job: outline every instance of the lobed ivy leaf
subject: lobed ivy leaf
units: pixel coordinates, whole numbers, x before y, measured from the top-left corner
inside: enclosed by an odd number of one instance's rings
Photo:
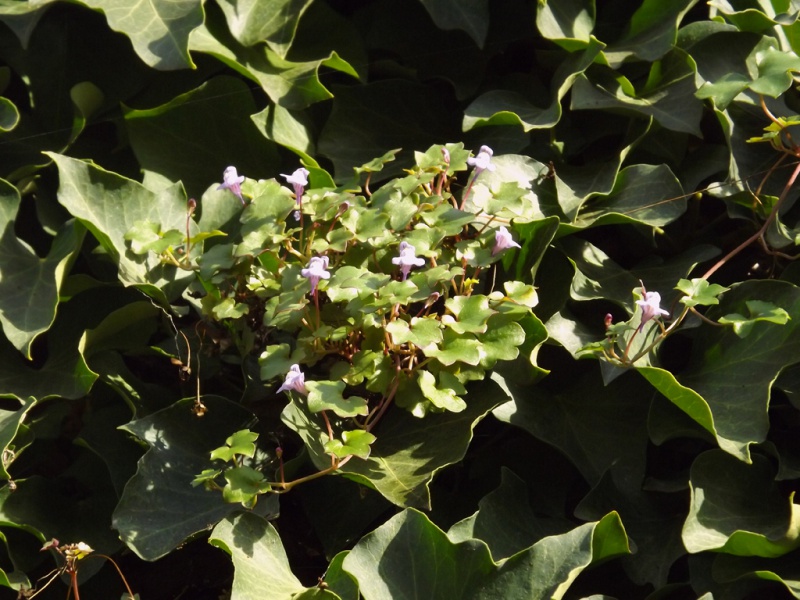
[[[784,555],[800,546],[800,509],[779,489],[772,464],[763,456],[753,455],[751,464],[747,464],[720,450],[710,450],[697,457],[692,465],[690,481],[692,493],[691,506],[683,528],[683,540],[689,553],[713,550],[741,556],[757,556],[772,557]]]
[[[585,524],[563,535],[546,538],[513,556],[498,566],[492,562],[488,547],[482,541],[470,539],[454,543],[424,515],[412,509],[407,509],[360,540],[344,559],[343,568],[357,580],[360,592],[367,600],[395,596],[442,599],[530,598],[534,600],[562,599],[577,574],[593,563],[629,552],[626,535],[618,516],[613,512],[598,522]],[[434,555],[440,558],[435,562],[425,559]],[[415,577],[406,576],[411,571]]]
[[[253,600],[264,598],[265,594],[276,600],[288,600],[292,598],[306,598],[303,593],[307,590],[292,573],[281,539],[274,527],[264,518],[249,512],[230,516],[219,522],[212,532],[209,543],[229,554],[232,558],[235,570],[231,596],[232,600]],[[335,600],[338,596],[326,590],[318,589],[314,597],[323,600]]]
[[[464,394],[466,391],[451,374],[445,371],[440,372],[438,385],[435,377],[430,371],[424,370],[419,370],[417,376],[417,383],[424,397],[428,399],[438,409],[454,412],[461,412],[466,408],[466,404],[463,399],[459,397],[459,393]],[[449,386],[445,383],[449,381]]]
[[[191,410],[195,398],[183,400],[150,415],[127,424],[124,429],[147,443],[150,447],[138,464],[137,472],[128,482],[114,512],[113,525],[127,545],[143,558],[154,560],[169,553],[191,536],[210,527],[236,509],[219,495],[191,485],[196,475],[208,466],[208,458],[211,451],[223,445],[228,436],[253,423],[253,416],[237,404],[216,396],[203,396],[202,400],[210,414],[203,418],[196,417]]]
[[[706,279],[700,278],[695,278],[690,281],[686,279],[680,279],[675,288],[686,295],[680,298],[680,302],[687,306],[691,307],[700,305],[707,306],[719,304],[718,296],[730,289],[718,284],[710,284]]]
[[[84,228],[72,220],[61,227],[46,258],[40,258],[28,244],[18,238],[15,233],[15,222],[20,204],[20,195],[17,189],[7,182],[0,180],[0,320],[5,336],[27,359],[31,359],[31,347],[35,338],[50,328],[55,319],[60,289],[85,235]]]
[[[111,29],[125,34],[130,40],[135,51],[146,64],[159,70],[171,70],[189,68],[195,68],[189,53],[189,36],[192,31],[203,23],[203,9],[201,0],[182,0],[178,2],[169,2],[165,0],[155,0],[147,3],[139,2],[129,6],[108,0],[83,0],[84,4],[96,10],[102,11]]]
[[[349,455],[356,456],[360,458],[365,459],[369,457],[371,450],[370,445],[374,443],[377,438],[372,434],[363,430],[342,431],[342,440],[334,439],[326,442],[324,448],[326,452],[331,453],[341,459]]]
[[[222,460],[226,462],[230,461],[239,455],[253,458],[255,451],[255,442],[259,435],[249,430],[240,430],[228,437],[225,441],[225,445],[213,450],[210,456],[212,460]]]
[[[791,319],[786,310],[771,303],[757,300],[752,300],[744,302],[749,312],[749,316],[746,317],[737,313],[728,314],[718,319],[719,323],[732,325],[735,333],[742,338],[747,337],[752,331],[755,323],[760,321],[784,325]]]
[[[366,415],[368,411],[367,400],[358,396],[342,397],[345,386],[345,381],[306,381],[305,384],[308,390],[308,408],[313,414],[326,410],[331,410],[340,417],[344,418]]]
[[[223,489],[222,494],[223,499],[229,503],[240,503],[244,508],[252,509],[256,504],[258,497],[271,489],[264,477],[263,473],[247,465],[226,469],[224,473],[224,476],[227,483]]]

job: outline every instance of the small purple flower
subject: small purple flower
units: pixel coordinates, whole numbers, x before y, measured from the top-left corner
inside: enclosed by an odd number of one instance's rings
[[[293,390],[303,395],[307,395],[308,391],[305,385],[304,378],[304,374],[302,373],[298,364],[292,364],[286,375],[283,383],[277,391],[279,393],[284,391],[287,392]]]
[[[441,151],[443,158],[444,162],[448,165],[450,165],[451,159],[449,151],[446,147],[442,146]]]
[[[316,293],[318,283],[320,279],[330,279],[330,274],[327,270],[329,259],[326,255],[321,257],[312,257],[309,262],[307,268],[301,269],[301,275],[309,279],[311,286],[311,292],[312,294]]]
[[[405,281],[412,267],[417,266],[415,267],[423,266],[426,261],[422,258],[415,257],[415,247],[404,241],[399,244],[399,256],[392,259],[393,264],[401,266],[402,280]]]
[[[494,171],[496,167],[491,161],[493,155],[493,151],[489,146],[482,145],[477,156],[468,158],[467,163],[469,166],[474,167],[474,177],[476,177],[485,170]]]
[[[649,320],[662,316],[668,316],[669,312],[659,307],[661,299],[659,292],[647,292],[642,284],[642,291],[644,295],[644,299],[635,301],[642,309],[642,313],[641,322],[638,331],[641,332],[644,326]]]
[[[287,182],[293,185],[296,198],[296,202],[299,206],[301,202],[305,187],[308,185],[308,179],[309,171],[306,169],[301,167],[294,171],[291,175],[281,174],[281,176],[285,178]]]
[[[521,248],[519,244],[514,241],[510,233],[505,226],[500,226],[495,235],[495,243],[492,252],[493,256],[504,250],[512,247]]]
[[[218,186],[216,190],[224,189],[228,189],[239,198],[243,205],[245,204],[240,187],[246,177],[238,175],[237,170],[234,166],[230,166],[225,169],[223,176],[223,183]]]

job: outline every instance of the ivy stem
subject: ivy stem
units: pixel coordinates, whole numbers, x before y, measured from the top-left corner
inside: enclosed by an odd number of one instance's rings
[[[297,485],[320,478],[334,472],[346,464],[353,456],[349,455],[341,460],[335,459],[333,464],[329,467],[307,476],[288,482],[267,482],[267,485],[278,488],[281,490],[275,493],[285,493]]]
[[[776,217],[780,208],[800,173],[800,161],[795,167],[779,198],[775,203],[770,213],[764,223],[754,234],[749,237],[718,261],[707,271],[700,277],[707,279],[732,258],[738,254],[753,242],[762,237]]]
[[[395,378],[391,389],[380,405],[374,418],[369,418],[373,415],[368,415],[364,428],[367,432],[370,432],[380,420],[392,402],[395,396],[399,386],[400,370],[400,365],[399,358],[395,355]]]

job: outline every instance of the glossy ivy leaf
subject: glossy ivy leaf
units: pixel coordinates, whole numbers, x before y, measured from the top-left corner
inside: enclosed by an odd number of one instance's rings
[[[761,3],[754,3],[754,7],[736,3],[725,3],[719,2],[711,6],[711,17],[721,17],[733,24],[741,31],[754,32],[759,33],[772,28],[776,25],[790,26],[797,21],[800,11],[788,12],[778,12],[780,4],[772,6]]]
[[[285,57],[292,43],[299,20],[310,4],[312,0],[224,0],[220,5],[224,13],[231,32],[243,46],[252,46],[265,41],[273,52]]]
[[[514,400],[496,408],[493,413],[499,420],[520,427],[540,439],[560,449],[575,465],[590,485],[595,485],[610,466],[623,458],[633,480],[643,474],[648,437],[645,427],[648,408],[646,400],[649,396],[647,385],[628,374],[604,386],[596,369],[585,372],[577,372],[571,375],[568,385],[563,385],[556,391],[549,391],[542,385],[525,386],[517,384],[495,372],[491,377],[501,385]]]
[[[596,12],[594,0],[565,0],[557,3],[551,2],[540,2],[537,7],[536,26],[543,37],[553,41],[566,50],[572,52],[585,47],[591,43],[591,34],[594,28]]]
[[[210,11],[203,26],[194,31],[190,40],[191,51],[206,53],[215,57],[240,74],[258,83],[273,102],[289,109],[303,109],[314,103],[331,98],[332,94],[321,82],[319,78],[320,69],[327,67],[357,78],[358,74],[348,63],[333,52],[326,58],[303,62],[296,62],[288,60],[271,49],[261,45],[250,47],[242,46],[231,34],[223,18]],[[268,3],[272,0],[262,0]]]
[[[437,26],[443,30],[459,29],[465,32],[479,47],[483,47],[489,27],[489,0],[470,0],[466,1],[452,0],[420,0]]]
[[[354,87],[334,87],[335,96],[331,115],[319,137],[318,150],[333,161],[337,179],[349,177],[352,169],[386,152],[386,148],[406,148],[425,147],[448,138],[448,131],[458,130],[457,115],[447,109],[440,96],[427,87],[411,81],[390,80]],[[412,165],[410,157],[401,157],[381,173],[389,177]],[[380,142],[366,132],[381,131]],[[414,123],[414,128],[407,127],[407,123]]]
[[[59,168],[59,202],[85,225],[118,266],[120,280],[127,285],[135,285],[164,303],[179,296],[192,274],[163,264],[154,254],[139,256],[131,254],[125,235],[138,223],[150,221],[160,223],[162,230],[184,230],[186,225],[186,199],[180,186],[173,186],[156,194],[134,181],[104,170],[90,163],[51,153],[51,157]]]
[[[307,590],[292,573],[281,539],[274,527],[266,519],[251,513],[242,513],[225,518],[216,525],[208,542],[229,554],[233,561],[235,571],[230,600],[255,600],[267,597],[277,600],[290,600],[296,598],[306,598],[303,592]],[[338,596],[320,588],[314,598],[335,600]]]
[[[131,251],[135,254],[141,255],[153,252],[157,254],[161,254],[168,249],[179,245],[185,241],[185,235],[175,229],[164,232],[161,232],[159,223],[149,222],[138,222],[122,237],[127,241],[131,242]]]
[[[226,462],[230,461],[237,456],[246,456],[253,459],[255,451],[255,446],[254,442],[258,439],[258,434],[249,430],[240,430],[228,437],[225,441],[225,445],[213,450],[210,456],[212,460],[222,460]]]
[[[371,450],[370,446],[377,438],[372,434],[363,430],[342,431],[342,439],[329,440],[324,447],[326,452],[331,453],[341,459],[349,455],[353,455],[364,459],[368,458]]]
[[[694,63],[688,55],[680,50],[674,49],[653,67],[655,76],[651,84],[644,90],[638,92],[629,80],[612,72],[596,69],[590,69],[578,75],[572,88],[571,110],[621,109],[648,117],[652,117],[666,129],[701,136],[699,125],[702,114],[702,102],[693,96],[696,89]]]
[[[453,525],[447,533],[448,538],[455,543],[471,539],[478,539],[483,541],[489,546],[493,560],[499,562],[529,547],[544,537],[565,533],[573,528],[574,524],[566,519],[547,518],[536,514],[530,504],[528,488],[524,481],[504,466],[501,470],[501,485],[480,500],[478,511],[469,517]]]
[[[563,535],[546,538],[513,556],[498,566],[493,563],[487,546],[479,540],[470,539],[454,543],[424,515],[412,509],[407,509],[360,540],[344,559],[343,568],[357,580],[360,592],[367,600],[396,596],[447,599],[530,598],[534,600],[562,599],[578,573],[592,563],[628,552],[627,538],[617,515],[613,513],[598,522],[585,524]],[[435,562],[426,559],[434,555],[440,558]]]
[[[743,556],[775,557],[786,554],[800,546],[800,509],[792,501],[792,496],[782,493],[774,479],[775,471],[767,459],[759,455],[754,455],[749,465],[720,450],[712,450],[699,455],[692,465],[690,482],[693,500],[683,530],[683,541],[690,553],[712,550]]]
[[[160,106],[142,110],[126,109],[124,113],[126,126],[132,147],[142,167],[159,174],[171,181],[182,181],[190,198],[199,198],[210,185],[221,183],[223,170],[230,165],[235,165],[239,173],[249,178],[258,178],[273,173],[278,163],[275,146],[261,135],[250,117],[257,109],[244,83],[231,77],[218,76]],[[227,193],[232,203],[237,201],[233,194]],[[185,225],[176,229],[185,232]],[[193,168],[187,170],[187,160]]]
[[[730,289],[718,284],[710,284],[706,279],[696,278],[691,280],[681,279],[675,287],[686,295],[680,298],[681,303],[689,307],[698,306],[709,306],[719,304],[718,296]]]
[[[782,369],[800,359],[800,344],[795,333],[795,320],[782,325],[762,321],[754,323],[752,332],[745,338],[741,338],[728,328],[706,327],[701,329],[692,350],[692,366],[677,377],[669,373],[644,369],[640,371],[659,391],[694,418],[706,429],[715,435],[720,448],[744,461],[750,461],[749,445],[765,440],[769,426],[767,416],[770,388],[774,379]],[[775,281],[746,281],[730,289],[708,316],[713,319],[717,313],[745,312],[747,302],[754,300],[771,303],[795,315],[800,309],[800,290],[792,285]]]
[[[358,396],[343,397],[345,386],[345,381],[306,381],[305,384],[308,390],[308,408],[313,414],[329,409],[342,418],[364,416],[368,413],[367,400]]]
[[[676,220],[685,212],[687,203],[682,187],[672,171],[667,165],[633,165],[620,170],[612,190],[607,196],[593,199],[583,204],[575,222],[577,226],[584,227],[610,223],[629,222],[639,222],[658,227],[666,225]]]
[[[324,576],[324,581],[328,585],[328,589],[335,593],[341,600],[360,600],[358,587],[355,581],[343,568],[343,562],[350,550],[338,553],[330,562]]]
[[[505,393],[493,382],[485,380],[471,384],[465,399],[467,408],[459,413],[448,412],[429,414],[422,421],[403,409],[389,410],[374,431],[377,438],[368,459],[353,459],[340,469],[351,478],[373,487],[391,502],[399,506],[413,506],[430,509],[429,483],[439,470],[462,459],[472,438],[472,431],[479,421],[494,407],[508,399]],[[294,403],[290,403],[282,413],[282,421],[301,436],[317,469],[330,467],[330,458],[324,450],[327,435],[324,424],[318,416],[310,414]]]
[[[600,54],[605,45],[591,37],[588,45],[582,52],[569,54],[558,68],[550,85],[550,104],[544,108],[540,108],[541,99],[537,98],[533,101],[517,92],[508,90],[493,90],[486,92],[477,98],[465,109],[462,128],[466,131],[479,127],[490,125],[520,125],[525,133],[534,129],[551,128],[558,123],[562,114],[561,102],[579,74],[584,72]]]
[[[191,485],[197,474],[208,468],[210,451],[224,445],[226,437],[253,423],[253,416],[237,404],[217,396],[203,396],[202,401],[210,413],[203,418],[195,416],[191,409],[195,399],[185,399],[148,416],[125,425],[124,429],[151,446],[139,462],[136,474],[130,479],[114,512],[113,525],[127,545],[143,558],[154,560],[169,553],[189,537],[206,529],[235,510],[236,506],[225,502],[221,495]]]
[[[31,346],[35,338],[51,326],[55,318],[60,288],[85,234],[83,227],[73,222],[65,224],[54,240],[49,253],[45,258],[40,258],[30,246],[16,236],[14,227],[20,203],[20,195],[16,188],[0,179],[0,320],[5,336],[27,359],[31,359]]]
[[[629,26],[621,39],[610,46],[604,53],[606,60],[617,69],[624,61],[632,56],[653,63],[665,55],[674,47],[680,23],[684,16],[695,4],[695,0],[673,0],[666,2],[662,0],[644,0],[630,18]]]
[[[251,118],[260,132],[268,139],[295,152],[307,166],[315,165],[316,161],[312,157],[316,151],[315,141],[312,135],[312,127],[306,114],[302,112],[288,109],[277,104],[267,106],[264,110],[251,116]]]
[[[156,0],[152,2],[123,5],[107,0],[83,0],[86,5],[103,13],[111,29],[125,34],[130,40],[136,53],[147,65],[160,70],[171,70],[195,67],[189,54],[188,42],[190,33],[203,23],[203,12],[202,3],[198,0],[186,0],[177,4],[163,0]]]
[[[757,300],[752,300],[744,302],[750,315],[746,316],[736,313],[728,314],[718,319],[719,323],[732,325],[735,333],[742,338],[747,337],[751,332],[755,323],[761,321],[784,325],[790,320],[789,312],[771,303]]]

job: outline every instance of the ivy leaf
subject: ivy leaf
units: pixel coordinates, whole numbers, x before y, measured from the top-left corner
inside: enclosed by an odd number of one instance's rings
[[[273,51],[285,58],[294,37],[298,22],[312,0],[225,0],[220,3],[231,32],[242,45],[251,46],[265,41]]]
[[[255,442],[259,435],[249,430],[241,430],[228,437],[225,441],[225,446],[219,447],[212,451],[210,456],[212,460],[217,460],[230,461],[238,455],[245,456],[253,458],[255,451]]]
[[[129,480],[114,512],[113,525],[127,545],[143,558],[154,560],[172,551],[188,537],[206,529],[235,510],[235,506],[225,502],[221,496],[190,485],[195,476],[208,466],[210,452],[221,446],[230,434],[253,423],[253,415],[236,404],[217,396],[203,396],[202,401],[207,407],[210,414],[205,418],[197,418],[190,410],[195,398],[182,400],[149,416],[127,424],[123,428],[151,446],[139,462],[136,474]],[[265,501],[264,506],[268,510],[269,503]]]
[[[691,307],[699,305],[706,306],[719,304],[718,296],[730,289],[717,284],[710,284],[706,279],[696,278],[690,281],[685,279],[680,279],[675,288],[687,295],[680,298],[680,302],[687,306]]]
[[[718,322],[724,324],[729,324],[733,325],[734,332],[741,338],[747,337],[751,332],[755,323],[761,321],[784,325],[790,320],[789,314],[782,308],[778,307],[771,303],[757,300],[752,300],[744,302],[749,312],[749,318],[737,313],[731,313],[720,318]]]
[[[393,344],[401,345],[409,342],[413,344],[424,351],[427,348],[434,347],[443,341],[442,327],[438,319],[431,317],[412,317],[410,325],[401,319],[395,319],[386,325],[386,330],[392,337]]]
[[[229,503],[239,503],[246,508],[254,508],[259,495],[267,492],[270,488],[264,477],[263,473],[248,466],[240,466],[225,470],[224,476],[227,482],[226,486],[223,488],[222,495],[225,501]]]
[[[134,285],[165,303],[180,294],[193,274],[163,264],[156,255],[131,255],[124,235],[138,223],[149,221],[159,223],[162,230],[184,230],[186,225],[186,198],[180,185],[170,187],[156,194],[137,182],[104,170],[90,163],[53,153],[48,153],[59,168],[59,202],[84,224],[118,265],[120,280],[129,285]]]
[[[767,459],[758,455],[753,456],[753,462],[749,465],[720,450],[710,450],[697,457],[692,465],[690,480],[692,495],[690,511],[683,528],[683,541],[690,553],[712,550],[742,556],[755,556],[774,557],[786,554],[800,546],[800,508],[781,491],[775,479],[774,469]]]
[[[417,382],[424,396],[437,408],[454,412],[462,412],[466,407],[466,402],[456,394],[466,392],[461,385],[450,376],[451,382],[456,384],[460,390],[444,384],[447,379],[446,375],[451,375],[444,371],[440,373],[440,380],[437,387],[436,377],[427,370],[418,371]]]
[[[7,338],[27,359],[31,359],[31,346],[36,337],[50,328],[54,321],[59,298],[59,290],[82,242],[85,232],[84,228],[73,221],[66,223],[53,241],[49,254],[44,258],[40,258],[29,245],[18,238],[15,233],[15,222],[20,203],[20,195],[16,188],[0,179],[0,323]]]
[[[487,329],[487,320],[497,312],[489,307],[489,299],[482,295],[474,295],[470,296],[457,296],[446,299],[445,307],[456,317],[457,321],[443,318],[442,322],[448,327],[459,334],[470,333],[485,333]]]
[[[342,440],[334,439],[327,442],[324,447],[326,452],[331,453],[341,459],[349,455],[353,455],[365,459],[369,457],[371,449],[370,446],[377,438],[372,434],[363,430],[354,430],[352,431],[344,431],[342,434]]]
[[[177,3],[166,0],[157,0],[135,3],[128,6],[119,4],[110,0],[84,0],[87,6],[103,12],[111,28],[128,36],[137,54],[148,65],[159,70],[171,70],[189,68],[196,68],[189,54],[188,42],[190,32],[203,23],[203,10],[201,0],[183,0]]]
[[[234,563],[234,577],[231,597],[236,600],[257,600],[265,597],[282,599],[307,597],[301,594],[307,590],[292,573],[281,539],[274,527],[264,518],[248,512],[230,516],[220,522],[212,531],[209,543],[229,554]],[[317,589],[314,598],[321,600],[336,600],[338,596],[326,590]]]
[[[468,34],[479,47],[483,47],[489,27],[489,0],[421,0],[426,9],[437,26],[443,30],[459,29]]]
[[[331,410],[340,417],[345,418],[366,415],[368,411],[366,399],[356,396],[351,396],[344,398],[342,394],[345,387],[345,381],[306,381],[305,385],[308,390],[308,407],[313,414],[325,410]]]

